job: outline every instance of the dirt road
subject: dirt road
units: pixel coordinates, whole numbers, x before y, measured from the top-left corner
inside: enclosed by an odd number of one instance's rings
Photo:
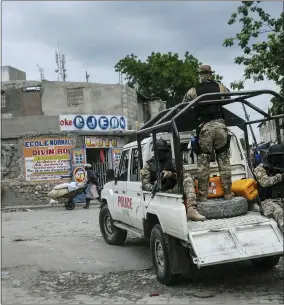
[[[138,303],[163,304],[177,303],[181,304],[242,303],[283,303],[283,261],[273,270],[262,272],[255,270],[249,262],[212,267],[193,272],[183,277],[181,282],[177,286],[166,287],[158,283],[151,268],[151,262],[147,243],[130,237],[125,245],[120,247],[109,246],[103,240],[100,233],[98,223],[98,208],[94,207],[87,211],[78,206],[74,211],[67,211],[62,208],[25,212],[2,213],[2,304],[52,304],[63,303],[67,304]]]

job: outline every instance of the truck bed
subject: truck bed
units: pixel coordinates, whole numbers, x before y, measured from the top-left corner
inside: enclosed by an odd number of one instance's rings
[[[201,222],[188,221],[189,239],[196,256],[193,260],[199,267],[224,263],[251,259],[259,257],[277,255],[283,254],[283,236],[276,223],[273,219],[266,218],[257,212],[249,212],[245,215],[226,219],[208,220]]]
[[[202,222],[190,221],[188,221],[188,228],[190,232],[204,231],[211,230],[240,226],[247,225],[255,225],[263,223],[270,222],[270,219],[267,218],[261,215],[260,213],[256,212],[248,212],[247,214],[240,216],[230,218],[206,220]]]

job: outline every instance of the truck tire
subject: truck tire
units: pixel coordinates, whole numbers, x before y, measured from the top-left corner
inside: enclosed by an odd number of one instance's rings
[[[246,214],[248,210],[248,203],[246,199],[242,197],[236,197],[230,200],[225,200],[224,198],[212,199],[208,199],[207,202],[197,202],[197,207],[200,214],[205,216],[208,219],[219,219],[231,217],[240,216]]]
[[[151,252],[153,264],[157,279],[161,283],[168,286],[177,283],[179,278],[179,274],[171,274],[171,264],[169,252],[169,248],[167,240],[159,224],[158,224],[153,227],[151,232],[150,243]]]
[[[281,256],[275,255],[277,256],[272,256],[260,258],[255,259],[251,260],[253,266],[259,269],[270,269],[276,266],[279,262]]]
[[[106,242],[107,243],[111,245],[120,245],[124,243],[127,237],[127,231],[123,230],[114,226],[112,218],[107,205],[105,205],[101,208],[100,212],[99,217],[100,230],[103,237]]]

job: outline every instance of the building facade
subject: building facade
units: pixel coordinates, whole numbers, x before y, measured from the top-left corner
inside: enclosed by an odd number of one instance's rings
[[[1,67],[2,77],[2,81],[21,81],[26,80],[26,74],[25,72],[15,68],[8,65],[7,66],[3,66]]]
[[[258,125],[260,136],[260,141],[261,143],[265,143],[270,142],[277,143],[277,138],[276,125],[275,120],[271,120],[271,121],[262,122],[262,123]],[[280,128],[280,132],[282,143],[284,143],[284,129],[282,128]],[[279,120],[280,125],[284,123],[284,120]]]
[[[2,121],[2,182],[8,195],[6,202],[10,200],[14,201],[19,199],[28,200],[34,203],[41,202],[49,202],[45,194],[57,183],[62,183],[61,176],[73,171],[73,166],[79,166],[79,163],[72,164],[72,159],[92,163],[94,171],[100,175],[100,184],[103,185],[107,179],[107,171],[116,167],[119,161],[121,149],[125,144],[136,139],[135,132],[141,125],[166,107],[163,101],[150,101],[126,85],[67,82],[32,81],[7,81],[2,83],[1,99]]]

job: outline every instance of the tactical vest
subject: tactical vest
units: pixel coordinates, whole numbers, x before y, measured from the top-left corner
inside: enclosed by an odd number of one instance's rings
[[[151,172],[151,176],[150,183],[153,184],[154,184],[157,179],[157,173],[155,159],[153,156],[147,163],[149,165]],[[170,159],[163,163],[160,163],[159,161],[160,167],[160,172],[165,171],[177,172],[176,171],[176,170],[171,159]],[[175,185],[176,184],[176,180],[174,179],[168,178],[170,179],[167,179],[163,182],[166,184],[164,190],[168,189],[172,189]]]
[[[283,182],[277,184],[270,187],[262,187],[258,182],[258,191],[260,200],[263,201],[267,199],[277,199],[284,198],[284,181],[281,181]],[[273,173],[273,172],[266,168],[265,169],[268,176],[273,176],[278,173]]]
[[[216,104],[208,105],[210,104],[203,105],[199,104],[199,105],[195,107],[197,121],[198,125],[216,119],[223,119],[224,117],[223,109],[221,104]],[[197,96],[208,93],[220,92],[220,88],[218,83],[214,81],[209,81],[211,82],[204,82],[197,85],[195,89],[196,89]],[[221,100],[221,96],[212,96],[202,99],[205,100]]]

